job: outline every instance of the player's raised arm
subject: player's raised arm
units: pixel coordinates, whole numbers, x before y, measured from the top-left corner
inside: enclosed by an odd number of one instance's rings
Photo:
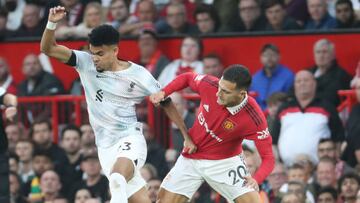
[[[51,57],[53,57],[60,61],[64,63],[68,62],[70,58],[72,53],[70,49],[64,46],[63,46],[56,44],[56,42],[54,34],[56,28],[56,24],[60,21],[66,16],[66,12],[64,7],[58,6],[57,7],[51,8],[49,12],[48,22],[45,30],[42,37],[41,42],[41,52]]]

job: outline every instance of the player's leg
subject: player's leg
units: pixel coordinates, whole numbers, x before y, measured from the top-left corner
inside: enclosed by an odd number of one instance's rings
[[[190,159],[180,156],[177,161],[175,165],[163,180],[157,199],[157,203],[183,203],[188,201],[198,189],[204,181],[197,170],[193,165],[194,160]]]
[[[261,203],[260,197],[258,192],[254,191],[250,192],[244,194],[240,196],[235,199],[235,203]]]
[[[197,164],[199,168],[202,172],[202,176],[205,177],[205,181],[216,191],[224,197],[230,202],[253,203],[259,203],[260,199],[258,193],[252,188],[244,187],[245,183],[245,178],[248,174],[244,160],[242,156],[238,155],[233,157],[221,160],[202,160]]]
[[[186,196],[175,193],[170,192],[163,188],[160,188],[158,195],[158,199],[156,203],[184,203],[188,202],[189,199]]]
[[[129,203],[151,203],[151,201],[149,197],[148,198],[147,189],[144,187],[141,188],[141,189],[134,194],[129,198]]]

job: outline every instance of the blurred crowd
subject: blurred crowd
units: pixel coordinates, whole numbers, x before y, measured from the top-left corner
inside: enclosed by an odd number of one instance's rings
[[[2,0],[0,12],[0,39],[12,39],[18,37],[41,37],[49,8],[58,5],[63,5],[68,13],[66,19],[57,26],[56,37],[63,40],[85,38],[92,28],[103,23],[108,23],[115,27],[121,35],[136,37],[140,55],[135,62],[145,66],[162,85],[167,84],[178,75],[189,71],[220,77],[225,66],[217,53],[202,55],[204,45],[201,39],[202,35],[230,32],[270,32],[298,30],[324,30],[354,28],[359,26],[357,14],[360,3],[356,0],[215,0],[199,1],[177,0],[110,0],[96,1],[74,0]],[[277,162],[271,174],[261,186],[260,194],[263,203],[360,203],[360,64],[353,77],[337,63],[336,45],[328,39],[320,39],[313,44],[313,66],[294,73],[292,68],[280,62],[282,50],[275,44],[265,44],[259,48],[259,57],[261,65],[254,74],[250,91],[264,111],[267,118]],[[81,127],[61,122],[59,140],[55,140],[48,112],[40,114],[20,111],[31,124],[22,122],[8,123],[5,130],[9,141],[10,186],[12,203],[51,203],[103,203],[109,200],[108,181],[102,173],[96,150],[93,131],[85,118]],[[61,81],[49,69],[37,54],[29,54],[23,60],[21,71],[25,77],[19,84],[14,83],[6,58],[0,57],[0,86],[18,96],[43,96],[67,94],[80,95],[84,94],[79,78],[74,80],[69,90],[65,89]],[[162,180],[174,164],[182,149],[183,140],[179,131],[175,125],[171,125],[171,149],[159,143],[154,132],[147,124],[147,108],[144,102],[137,107],[138,118],[143,124],[143,129],[148,147],[147,163],[140,171],[148,184],[148,195],[154,203]],[[158,45],[161,35],[171,35],[186,34],[178,48],[180,58],[171,61]],[[181,94],[172,94],[172,99],[189,129],[193,125],[196,113],[196,103],[185,100]],[[341,103],[337,91],[355,88],[357,103],[345,117],[336,107]],[[196,203],[217,203],[226,201],[204,184],[190,201]],[[259,165],[260,158],[252,141],[246,141],[243,148],[249,170],[254,173]]]

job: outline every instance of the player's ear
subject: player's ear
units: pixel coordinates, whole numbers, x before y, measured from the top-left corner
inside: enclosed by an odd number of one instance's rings
[[[119,52],[118,46],[114,46],[113,50],[116,57],[118,54],[118,50]]]

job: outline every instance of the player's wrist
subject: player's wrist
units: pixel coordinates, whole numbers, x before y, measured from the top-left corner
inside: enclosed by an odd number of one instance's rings
[[[47,29],[51,30],[55,30],[57,25],[57,22],[53,22],[49,20],[48,21],[46,27]]]

